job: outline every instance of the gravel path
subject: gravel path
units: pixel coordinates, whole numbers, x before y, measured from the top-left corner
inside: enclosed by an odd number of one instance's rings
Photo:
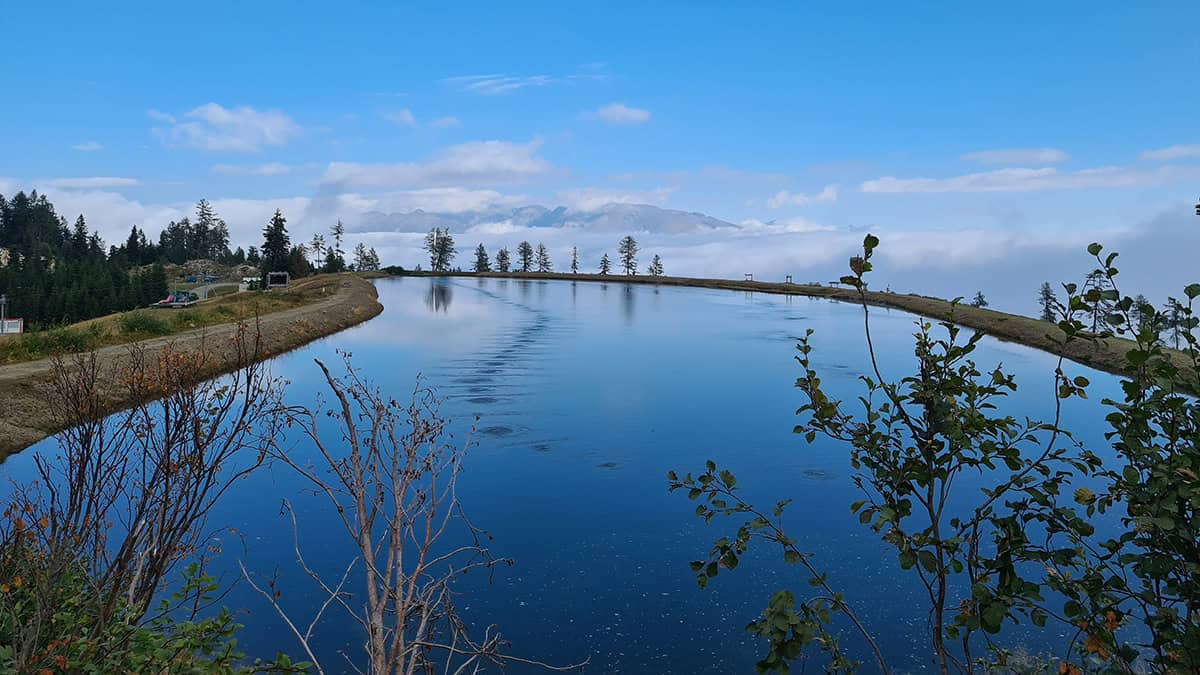
[[[265,315],[258,319],[267,356],[278,355],[372,318],[383,310],[373,284],[355,276],[345,275],[330,286],[336,290],[328,298],[303,306]],[[53,363],[52,358],[0,366],[0,458],[29,446],[59,430],[43,404],[43,394]],[[238,327],[237,322],[193,330],[136,343],[152,351],[169,345],[178,350],[207,349],[213,358],[213,371],[202,375],[215,376],[233,367],[234,355],[228,346]],[[128,361],[130,345],[117,345],[96,350],[104,373],[114,374]],[[129,404],[114,393],[110,406],[114,412]],[[120,391],[114,382],[111,391]]]

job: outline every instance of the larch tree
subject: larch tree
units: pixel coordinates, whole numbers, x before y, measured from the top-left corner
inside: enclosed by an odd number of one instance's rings
[[[573,274],[578,274],[578,257],[577,246],[572,246],[571,273]]]
[[[455,257],[454,241],[448,230],[435,228],[426,235],[424,246],[430,257],[430,265],[431,271],[438,272],[448,271],[451,260]]]
[[[309,249],[314,257],[314,267],[320,267],[323,261],[323,254],[325,250],[325,240],[323,234],[319,233],[315,233],[309,244]]]
[[[481,242],[477,247],[475,253],[475,260],[473,270],[475,273],[490,272],[491,268],[489,257],[485,247]]]
[[[628,235],[620,241],[618,248],[618,253],[623,270],[626,275],[635,275],[637,272],[637,260],[638,246],[636,240],[631,236]]]
[[[510,272],[510,254],[506,248],[501,248],[496,254],[495,259],[497,270],[502,273],[506,273]]]
[[[599,268],[599,275],[609,275],[611,271],[611,263],[608,254],[604,253],[601,258]]]
[[[1040,286],[1038,301],[1041,309],[1040,318],[1045,321],[1054,322],[1056,318],[1056,314],[1055,309],[1058,303],[1057,297],[1049,282],[1045,282]]]
[[[528,272],[532,269],[534,258],[534,250],[530,243],[526,241],[521,241],[517,248],[517,252],[522,273],[523,272]]]
[[[544,245],[539,243],[536,250],[536,263],[537,271],[541,273],[548,273],[553,271],[553,266],[548,251]]]

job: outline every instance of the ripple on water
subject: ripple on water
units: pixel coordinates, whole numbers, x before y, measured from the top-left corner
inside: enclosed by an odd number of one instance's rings
[[[500,425],[496,425],[492,426],[484,427],[478,430],[479,433],[486,436],[499,438],[511,436],[516,431],[511,427]]]

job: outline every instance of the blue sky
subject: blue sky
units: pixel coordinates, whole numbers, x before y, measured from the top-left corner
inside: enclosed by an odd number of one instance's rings
[[[171,3],[22,3],[5,8],[5,103],[0,110],[0,193],[39,187],[71,218],[80,211],[111,240],[135,223],[155,232],[202,196],[215,202],[241,243],[250,244],[274,207],[284,208],[297,239],[369,211],[458,210],[535,203],[586,209],[614,200],[711,214],[742,228],[675,237],[645,233],[678,273],[807,272],[806,267],[839,265],[864,228],[892,237],[895,270],[937,266],[951,285],[982,257],[998,270],[980,271],[970,284],[1005,296],[1004,259],[1078,254],[1080,244],[1101,236],[1139,252],[1161,230],[1195,231],[1188,209],[1200,192],[1200,48],[1198,3],[874,3],[427,3],[214,2],[202,6]],[[363,233],[397,263],[417,261],[413,233]],[[586,231],[545,237],[561,252],[575,239],[598,252]]]

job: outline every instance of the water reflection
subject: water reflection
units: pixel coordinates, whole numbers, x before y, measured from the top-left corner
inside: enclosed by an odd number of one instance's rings
[[[453,297],[453,291],[448,279],[433,279],[425,298],[425,303],[430,310],[435,312],[448,313]]]
[[[632,284],[627,283],[623,284],[622,305],[622,311],[626,323],[632,325],[635,317],[635,292]]]

